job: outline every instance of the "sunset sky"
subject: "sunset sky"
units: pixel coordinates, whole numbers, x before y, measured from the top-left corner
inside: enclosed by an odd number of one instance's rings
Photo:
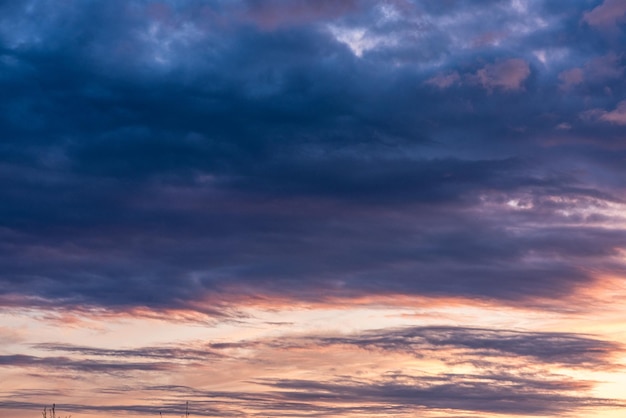
[[[181,417],[188,401],[191,417],[624,418],[626,412],[626,0],[0,0],[0,418],[36,418],[54,402],[62,418]]]

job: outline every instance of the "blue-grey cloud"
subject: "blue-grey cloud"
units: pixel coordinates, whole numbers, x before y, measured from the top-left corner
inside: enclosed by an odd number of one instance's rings
[[[165,360],[181,362],[206,361],[217,358],[222,357],[220,353],[208,347],[205,349],[197,349],[182,347],[143,347],[136,349],[105,349],[93,347],[68,345],[64,344],[42,343],[35,346],[36,348],[44,350],[69,353],[73,355],[81,355],[95,357],[110,357],[126,359],[133,358],[140,358],[152,360]]]
[[[463,357],[470,361],[480,358],[499,357],[528,358],[541,363],[563,364],[572,367],[594,368],[599,367],[613,367],[612,360],[623,349],[619,344],[593,338],[589,336],[568,333],[528,332],[458,327],[415,327],[410,328],[373,331],[353,336],[322,338],[321,344],[340,344],[351,345],[363,348],[412,353],[419,357],[444,348],[459,350],[451,361],[464,361]]]
[[[390,380],[377,382],[341,381],[319,382],[300,380],[283,380],[265,383],[277,390],[276,395],[290,401],[303,401],[320,400],[335,403],[361,403],[365,400],[376,403],[407,406],[417,412],[422,408],[429,410],[453,410],[461,412],[476,412],[508,414],[512,415],[521,414],[559,416],[580,408],[620,407],[620,403],[607,399],[571,396],[569,392],[582,389],[579,384],[565,381],[555,382],[547,382],[530,378],[520,378],[516,376],[459,376],[449,375],[433,379],[414,379],[410,382]]]
[[[623,111],[625,56],[621,20],[605,18],[616,3],[595,1],[562,7],[551,2],[493,1],[479,7],[472,2],[368,1],[314,2],[201,2],[189,0],[148,3],[140,1],[67,2],[61,11],[56,2],[0,3],[0,132],[0,293],[2,304],[119,308],[183,308],[198,300],[211,300],[204,312],[217,316],[241,297],[243,287],[252,293],[308,300],[394,293],[496,299],[519,304],[538,297],[557,300],[594,281],[594,271],[620,275],[625,267],[616,256],[626,243],[624,232],[608,207],[623,204]]]
[[[85,360],[67,357],[41,357],[28,355],[16,354],[14,355],[4,355],[0,356],[0,366],[4,367],[23,368],[38,368],[50,371],[69,371],[81,373],[99,373],[122,374],[139,371],[157,371],[161,372],[171,370],[171,362],[108,362],[89,359]]]

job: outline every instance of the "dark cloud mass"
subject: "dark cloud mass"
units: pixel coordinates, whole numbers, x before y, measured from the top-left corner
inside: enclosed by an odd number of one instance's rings
[[[625,268],[616,256],[624,247],[626,235],[618,221],[624,198],[625,53],[624,10],[619,1],[562,3],[543,1],[437,2],[395,1],[120,1],[92,2],[66,1],[0,2],[0,274],[0,301],[6,305],[43,305],[124,309],[137,307],[198,309],[217,316],[223,304],[236,303],[241,293],[318,301],[326,298],[397,294],[483,298],[517,302],[535,298],[561,298],[594,281],[594,273],[619,274]]]

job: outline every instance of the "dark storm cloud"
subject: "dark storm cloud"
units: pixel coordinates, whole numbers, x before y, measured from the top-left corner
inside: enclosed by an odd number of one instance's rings
[[[616,258],[626,237],[608,207],[623,203],[623,109],[625,56],[621,16],[612,21],[605,12],[619,8],[612,1],[581,3],[564,8],[551,2],[494,1],[479,7],[473,2],[351,1],[256,2],[139,1],[67,2],[0,2],[0,130],[0,231],[1,301],[6,305],[184,308],[197,301],[213,301],[195,309],[218,316],[229,302],[256,295],[286,296],[304,300],[396,293],[493,298],[521,303],[536,297],[559,298],[594,280],[592,272],[622,273],[624,267]]]

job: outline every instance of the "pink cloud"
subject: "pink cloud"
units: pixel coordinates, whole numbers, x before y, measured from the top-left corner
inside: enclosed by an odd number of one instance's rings
[[[606,111],[602,109],[597,108],[588,110],[580,114],[581,119],[588,121],[601,121],[610,123],[618,125],[626,125],[626,100],[622,100],[616,107],[613,111]]]
[[[445,74],[439,74],[427,80],[425,83],[443,89],[451,87],[453,85],[460,83],[461,79],[457,71],[449,74],[443,75]]]
[[[296,24],[311,22],[322,19],[337,18],[356,10],[359,4],[359,0],[265,0],[261,1],[257,0],[247,0],[248,9],[245,17],[261,27],[267,29],[272,29],[283,25]]]
[[[577,67],[566,70],[560,73],[558,77],[561,82],[561,89],[568,90],[577,85],[581,84],[586,81],[592,83],[603,82],[609,80],[613,80],[622,77],[625,67],[620,65],[620,56],[614,53],[609,54],[594,58],[585,64],[583,68]]]
[[[0,338],[4,343],[6,345],[23,342],[25,339],[24,333],[22,330],[18,330],[14,328],[11,328],[0,325]]]
[[[530,74],[530,68],[527,62],[522,59],[509,59],[509,60],[488,64],[478,70],[475,74],[470,76],[470,80],[475,83],[479,84],[490,91],[496,88],[509,91],[521,90],[523,88],[522,84]]]
[[[590,11],[585,13],[582,20],[594,27],[611,31],[616,31],[618,22],[623,22],[626,15],[626,1],[622,0],[605,0],[602,4]]]
[[[605,112],[600,116],[600,120],[611,123],[621,125],[626,125],[626,99],[617,105],[616,109],[610,112]]]
[[[472,40],[472,46],[475,48],[481,48],[486,46],[490,46],[497,45],[509,36],[509,33],[504,31],[491,31],[480,34]]]
[[[584,71],[580,68],[571,68],[573,69],[566,70],[560,73],[558,77],[561,82],[561,88],[564,90],[568,90],[574,86],[581,84],[584,80]]]
[[[601,81],[620,78],[624,71],[624,67],[620,65],[620,56],[612,52],[610,54],[595,58],[587,63],[585,66],[585,74],[592,80],[597,81]]]

